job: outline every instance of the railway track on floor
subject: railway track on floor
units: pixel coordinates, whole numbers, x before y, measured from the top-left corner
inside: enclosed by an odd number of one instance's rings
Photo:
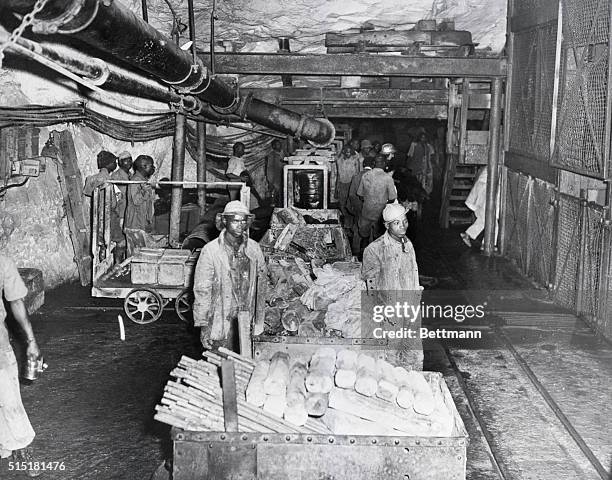
[[[571,421],[564,413],[545,386],[538,378],[525,358],[520,354],[504,331],[504,328],[497,325],[483,326],[493,332],[496,338],[510,354],[521,370],[542,399],[550,409],[593,468],[602,480],[612,480],[612,472],[608,472],[582,437]],[[494,470],[500,480],[513,480],[514,476],[510,472],[501,454],[495,446],[492,433],[489,429],[485,420],[479,411],[477,403],[474,396],[470,390],[452,352],[447,346],[443,346],[449,363],[467,400],[470,412],[482,432],[487,448],[487,452]]]

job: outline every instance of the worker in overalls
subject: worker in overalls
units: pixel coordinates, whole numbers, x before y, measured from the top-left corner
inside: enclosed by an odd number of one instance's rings
[[[400,204],[394,203],[386,206],[382,212],[386,233],[367,246],[363,254],[362,277],[370,289],[376,290],[381,302],[392,306],[399,302],[403,304],[407,302],[415,307],[420,304],[422,288],[419,282],[418,268],[414,250],[412,244],[406,235],[408,224],[406,208]],[[397,340],[385,353],[387,361],[415,370],[422,370],[423,359],[422,342],[418,336],[421,323],[420,315],[416,319],[397,319],[395,324],[386,326],[391,329],[408,328],[414,331],[417,338]]]
[[[239,352],[239,330],[238,319],[247,317],[252,326],[252,334],[261,334],[263,329],[266,268],[263,254],[257,242],[248,238],[248,228],[254,217],[241,201],[230,201],[220,216],[222,230],[218,238],[206,244],[202,249],[195,269],[193,290],[194,294],[193,314],[195,326],[201,329],[200,339],[205,349],[224,347],[239,353],[250,355],[250,352]]]

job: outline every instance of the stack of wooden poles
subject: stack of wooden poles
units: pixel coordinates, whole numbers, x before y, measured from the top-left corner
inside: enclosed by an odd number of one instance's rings
[[[310,433],[329,434],[329,430],[320,420],[310,419],[304,426],[297,426],[287,422],[281,418],[248,404],[245,399],[245,392],[255,365],[253,361],[221,347],[217,352],[204,352],[206,359],[196,360],[183,356],[171,374],[175,379],[167,383],[160,404],[156,406],[155,420],[187,430],[198,431],[225,431],[223,392],[220,377],[220,370],[222,362],[229,359],[234,363],[235,383],[238,423],[238,431],[243,432]]]

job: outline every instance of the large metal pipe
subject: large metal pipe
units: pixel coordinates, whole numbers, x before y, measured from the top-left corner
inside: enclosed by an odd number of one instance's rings
[[[40,21],[33,29],[38,33],[65,33],[112,55],[118,59],[150,74],[184,93],[196,95],[201,99],[224,110],[222,113],[238,113],[245,118],[283,133],[295,135],[319,145],[326,145],[333,141],[335,133],[333,125],[325,119],[313,119],[250,97],[241,97],[237,89],[210,75],[200,58],[194,66],[191,55],[183,51],[167,37],[156,30],[119,3],[108,0],[48,0],[46,7],[35,17]],[[3,7],[17,13],[24,14],[31,13],[35,0],[4,0]]]
[[[491,86],[491,112],[489,134],[488,170],[487,183],[485,215],[485,226],[483,246],[484,255],[489,256],[493,254],[495,247],[497,220],[497,206],[500,150],[499,145],[501,122],[501,114],[502,82],[502,78],[493,78]]]
[[[186,116],[177,113],[175,123],[175,132],[174,136],[171,181],[176,182],[182,182],[184,178],[185,150],[186,130]],[[170,223],[168,243],[173,247],[178,246],[179,242],[183,187],[182,185],[174,185],[172,188],[170,214]]]
[[[154,80],[96,58],[92,57],[65,45],[44,43],[37,43],[21,37],[17,42],[17,48],[10,45],[8,50],[18,55],[24,54],[18,47],[20,47],[53,61],[71,72],[88,80],[95,85],[104,87],[109,90],[124,93],[136,93],[140,97],[168,103],[180,103],[183,97],[164,85]],[[0,41],[6,41],[11,35],[0,25]],[[191,96],[192,101],[187,103],[195,109],[200,102]]]

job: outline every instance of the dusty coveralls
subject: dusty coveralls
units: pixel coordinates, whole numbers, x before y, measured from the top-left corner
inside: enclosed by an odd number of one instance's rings
[[[111,213],[111,240],[116,242],[118,248],[125,248],[126,242],[123,230],[123,226],[127,203],[127,189],[128,185],[123,185],[119,184],[114,186],[119,190],[118,200]],[[125,181],[131,180],[129,174],[121,168],[117,168],[110,176],[110,180]]]
[[[485,167],[480,171],[474,184],[468,196],[465,201],[466,206],[475,213],[476,219],[472,225],[465,232],[472,240],[476,239],[484,229],[485,223],[486,202],[487,174],[487,168]]]
[[[427,194],[431,194],[433,187],[433,170],[431,158],[434,154],[434,149],[428,142],[413,142],[410,147],[407,157],[411,160],[409,166],[411,169],[413,174],[419,181]]]
[[[256,325],[263,324],[265,301],[265,284],[266,268],[263,254],[258,243],[246,237],[239,249],[239,253],[235,256],[232,248],[225,242],[225,229],[218,238],[206,244],[202,249],[195,269],[193,290],[194,296],[193,312],[194,326],[201,327],[201,340],[212,340],[214,347],[223,346],[235,351],[238,344],[237,316],[240,310],[248,309]]]
[[[4,303],[0,301],[0,458],[9,457],[12,451],[21,449],[26,447],[33,441],[35,434],[22,404],[19,385],[17,361],[9,341],[9,337],[5,322],[6,314]],[[0,289],[3,293],[5,299],[9,302],[21,299],[27,295],[28,291],[13,262],[5,256],[0,255]]]
[[[338,201],[340,209],[344,217],[345,222],[344,227],[348,229],[352,230],[355,219],[348,207],[349,199],[349,192],[352,179],[360,170],[359,156],[355,154],[348,157],[341,155],[338,158],[336,162],[337,171],[336,192],[336,197]]]
[[[397,198],[396,189],[392,177],[385,172],[380,168],[374,168],[364,174],[356,193],[363,198],[363,205],[359,222],[359,235],[363,238],[369,238],[371,232],[374,238],[378,238],[382,232],[381,217],[384,209],[387,203]]]
[[[147,183],[129,184],[127,190],[127,204],[124,225],[124,230],[127,242],[128,255],[131,256],[139,249],[143,247],[161,247],[167,244],[167,235],[152,235],[153,225],[155,193],[154,187]],[[142,174],[143,173],[136,171],[130,180],[137,181],[147,181]]]
[[[392,238],[387,232],[365,248],[363,256],[362,277],[367,284],[371,279],[371,286],[382,294],[382,300],[387,305],[393,305],[397,302],[409,301],[416,306],[420,303],[422,288],[419,283],[418,268],[414,251],[412,244],[407,237],[404,244]],[[423,362],[422,340],[418,336],[413,339],[402,339],[394,348],[388,349],[385,353],[387,360],[392,363],[416,370],[422,370]],[[417,334],[421,325],[421,316],[414,322],[393,325],[393,329],[404,327],[414,330]]]

